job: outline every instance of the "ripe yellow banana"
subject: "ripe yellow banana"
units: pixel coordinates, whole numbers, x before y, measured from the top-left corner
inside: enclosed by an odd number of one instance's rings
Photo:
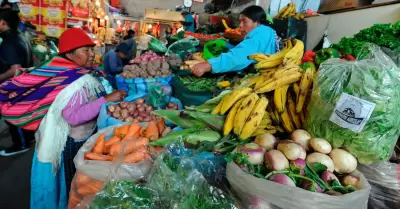
[[[214,115],[220,114],[223,102],[223,98],[213,110],[211,113],[211,114],[215,114]]]
[[[275,90],[274,93],[274,100],[275,108],[277,109],[278,113],[283,113],[283,112],[286,107],[287,96],[287,92],[289,87],[289,85],[285,85],[285,86],[280,87]]]
[[[228,135],[233,129],[234,125],[234,121],[235,117],[243,99],[244,98],[242,98],[234,104],[234,105],[229,112],[225,119],[224,127],[223,128],[223,132],[224,136]]]
[[[280,10],[279,9],[278,14],[273,18],[276,19],[280,19],[283,13],[285,13],[288,8],[289,10],[290,4],[287,5]]]
[[[288,112],[290,117],[296,128],[297,129],[301,129],[302,127],[302,123],[300,117],[300,115],[296,113],[295,104],[291,94],[289,91],[287,96],[288,98]]]
[[[297,39],[292,39],[292,40],[294,44],[293,48],[288,52],[286,54],[283,60],[283,63],[286,67],[286,65],[298,63],[298,61],[302,59],[304,50],[304,43],[301,41]]]
[[[296,102],[297,100],[297,99],[300,88],[298,84],[299,83],[293,83],[293,87],[292,85],[293,89],[294,92],[296,97]]]
[[[271,55],[264,55],[266,56],[265,58],[261,60],[259,59],[258,63],[254,66],[257,70],[260,69],[267,68],[271,68],[276,67],[282,64],[283,60],[286,55],[291,49],[287,48],[284,48],[283,50]],[[252,59],[253,57],[251,56],[248,58]]]
[[[244,87],[240,87],[235,89],[232,92],[226,96],[225,97],[222,105],[220,114],[225,115],[226,112],[240,99],[248,95],[252,92],[252,89],[250,88]]]
[[[283,13],[281,16],[281,18],[286,18],[290,15],[288,14],[291,14],[293,10],[293,3],[289,3],[288,6],[288,7]]]
[[[289,50],[293,48],[293,44],[290,37],[288,40],[287,38],[284,42],[284,48]]]
[[[251,93],[251,94],[244,98],[240,105],[237,112],[235,116],[234,123],[234,133],[238,136],[239,136],[246,122],[249,117],[251,112],[259,99],[259,96],[255,93]]]
[[[257,102],[250,114],[249,117],[245,123],[240,134],[239,138],[242,139],[246,139],[252,136],[252,135],[259,125],[260,125],[266,111],[266,108],[268,104],[268,102],[267,98],[263,97],[261,97]]]
[[[260,124],[260,126],[262,126],[271,125],[272,123],[272,121],[268,112],[267,111],[264,115],[264,116]]]
[[[273,78],[277,78],[284,77],[288,75],[292,74],[296,72],[302,72],[302,69],[297,65],[290,65],[283,67],[277,70],[273,73],[271,77]]]
[[[262,53],[255,53],[257,54],[253,54],[248,57],[250,60],[254,60],[258,62],[259,62],[270,59],[270,56]]]
[[[272,126],[267,127],[269,128],[263,128],[257,127],[257,129],[253,132],[252,137],[254,137],[262,135],[267,133],[271,134],[275,134],[277,131],[276,127]]]
[[[284,77],[270,79],[264,82],[263,86],[260,88],[256,89],[255,93],[264,93],[272,91],[276,89],[285,85],[288,85],[293,83],[299,81],[303,73],[297,72],[295,73],[294,73]]]
[[[310,68],[308,68],[303,74],[302,78],[301,79],[299,87],[300,87],[298,97],[297,95],[296,104],[296,112],[299,113],[301,112],[304,106],[305,101],[311,87],[313,80],[313,70]]]
[[[291,120],[288,112],[287,109],[280,115],[280,118],[282,122],[282,124],[284,128],[289,134],[293,132],[294,131],[294,127]]]
[[[254,76],[246,80],[246,84],[245,82],[244,87],[248,87],[251,88],[259,82],[263,80],[263,77],[261,75],[258,75]]]

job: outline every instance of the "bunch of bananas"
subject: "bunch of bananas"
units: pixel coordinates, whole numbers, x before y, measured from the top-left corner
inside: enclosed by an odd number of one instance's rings
[[[232,131],[241,139],[245,139],[267,133],[285,132],[290,133],[297,129],[302,128],[304,121],[304,107],[310,91],[314,75],[314,69],[311,68],[303,70],[299,66],[303,55],[304,45],[300,40],[294,39],[290,39],[285,42],[286,46],[284,50],[273,55],[256,54],[248,57],[257,61],[260,69],[260,73],[245,80],[242,85],[234,88],[229,94],[225,95],[212,112],[212,114],[226,115],[224,126],[223,134],[228,136]]]
[[[292,17],[298,20],[304,19],[305,17],[304,15],[300,13],[296,13],[296,4],[293,2],[290,3],[279,11],[278,14],[273,18],[276,20],[283,19],[287,18]]]

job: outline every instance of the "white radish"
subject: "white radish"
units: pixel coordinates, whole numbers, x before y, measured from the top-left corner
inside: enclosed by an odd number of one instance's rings
[[[305,156],[302,150],[304,149],[301,145],[292,141],[288,140],[282,140],[284,141],[280,141],[277,147],[277,149],[285,155],[287,159],[291,160],[295,160]],[[303,157],[302,159],[304,159]]]
[[[271,150],[265,153],[265,162],[268,170],[277,171],[285,170],[285,169],[289,168],[289,162],[288,160],[283,153],[277,150]]]
[[[309,152],[310,148],[309,142],[312,137],[311,136],[307,131],[300,129],[293,131],[290,137],[290,139],[298,143],[304,147],[307,152],[308,150]]]
[[[317,152],[323,153],[324,154],[328,154],[332,151],[332,147],[330,143],[326,140],[321,138],[314,138],[310,140],[310,145],[313,150]]]
[[[320,163],[326,166],[328,171],[333,172],[335,168],[334,163],[331,158],[327,155],[321,153],[315,152],[310,154],[309,154],[306,159],[306,162],[310,164],[315,163]]]
[[[333,161],[335,168],[336,173],[345,174],[351,173],[356,170],[357,166],[357,160],[352,154],[345,150],[341,149],[333,149],[329,155]]]
[[[256,143],[261,147],[265,149],[267,151],[274,149],[278,141],[276,137],[271,134],[267,133],[256,137],[255,139],[255,143]]]

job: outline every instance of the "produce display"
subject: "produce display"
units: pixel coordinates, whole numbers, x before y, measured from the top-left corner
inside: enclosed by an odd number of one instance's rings
[[[276,20],[283,19],[287,18],[292,17],[296,19],[301,20],[305,18],[305,16],[304,15],[300,13],[296,13],[296,5],[293,1],[286,6],[282,8],[274,18]]]
[[[203,77],[199,78],[194,76],[189,75],[191,76],[176,76],[189,90],[194,91],[214,91],[217,87],[217,83],[222,81],[225,79],[222,77]]]
[[[112,104],[107,107],[107,114],[115,118],[124,122],[135,122],[133,123],[141,122],[145,122],[156,121],[157,117],[156,116],[152,116],[151,113],[153,111],[154,107],[150,105],[146,104],[146,98],[144,97],[139,99],[138,99],[134,102],[123,102],[116,104]],[[177,110],[178,108],[178,104],[173,103],[169,102],[166,107],[167,110]]]
[[[150,78],[163,77],[167,77],[172,75],[169,64],[165,57],[161,57],[153,52],[149,51],[139,57],[132,60],[131,64],[124,67],[122,72],[120,76],[127,79],[134,78]]]
[[[295,130],[291,135],[289,140],[279,140],[270,134],[264,134],[256,137],[254,142],[239,146],[231,153],[227,153],[227,158],[240,166],[245,171],[254,176],[265,179],[288,186],[296,186],[312,192],[324,193],[332,196],[342,195],[356,191],[359,187],[359,177],[350,174],[356,170],[357,165],[357,161],[355,157],[345,150],[341,149],[333,149],[327,140],[319,138],[314,138],[307,132],[303,130]]]
[[[198,39],[205,39],[214,40],[220,38],[221,38],[223,37],[218,34],[212,35],[203,34],[199,33],[195,33],[188,31],[185,32],[185,37],[191,36]]]
[[[166,127],[163,120],[159,120],[158,122],[154,121],[150,121],[147,126],[142,126],[137,123],[127,124],[120,127],[114,129],[114,135],[110,139],[106,140],[106,135],[102,134],[97,138],[96,142],[91,151],[85,154],[85,159],[89,160],[108,161],[117,161],[119,156],[123,154],[123,163],[138,163],[150,157],[148,149],[148,146],[151,141],[155,141],[159,139],[163,134],[167,134],[172,130]]]
[[[303,55],[304,45],[301,41],[294,39],[285,42],[286,46],[285,49],[272,56],[267,56],[263,54],[258,54],[252,55],[248,58],[258,61],[255,67],[261,71],[259,75],[251,77],[244,81],[239,87],[235,87],[231,93],[223,97],[218,102],[213,114],[217,114],[226,115],[223,134],[226,136],[232,132],[241,139],[245,139],[266,133],[276,133],[277,131],[290,133],[297,129],[302,128],[305,118],[304,108],[310,91],[315,69],[310,67],[303,70],[298,64],[300,63]],[[286,67],[279,67],[281,65]]]

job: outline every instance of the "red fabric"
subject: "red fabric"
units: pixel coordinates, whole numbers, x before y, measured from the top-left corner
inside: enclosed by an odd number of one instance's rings
[[[59,39],[59,54],[63,54],[72,50],[75,49],[86,46],[95,46],[95,44],[92,40],[84,31],[84,30],[77,28],[72,28],[67,30],[62,33]]]

